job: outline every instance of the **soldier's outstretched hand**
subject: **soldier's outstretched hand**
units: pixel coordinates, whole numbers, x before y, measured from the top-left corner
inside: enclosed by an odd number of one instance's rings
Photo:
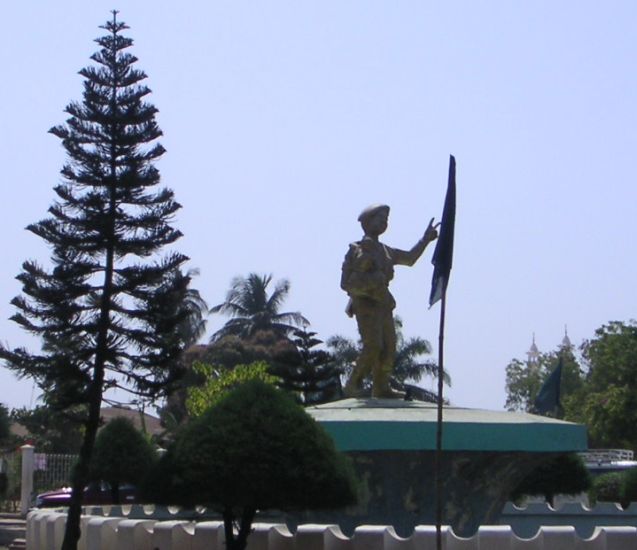
[[[440,222],[434,225],[434,218],[431,219],[428,226],[423,236],[423,240],[427,242],[431,242],[438,238],[438,233],[437,229],[440,225]]]

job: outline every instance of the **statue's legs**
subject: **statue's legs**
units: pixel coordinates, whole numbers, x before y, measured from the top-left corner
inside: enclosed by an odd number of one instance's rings
[[[363,382],[366,377],[373,373],[375,364],[379,361],[381,350],[381,325],[378,321],[378,316],[375,308],[368,306],[367,307],[356,310],[356,318],[359,332],[362,344],[362,348],[351,375],[345,387],[345,395],[349,397],[356,397],[362,395],[363,391]]]
[[[394,397],[389,385],[389,378],[393,369],[396,344],[396,337],[393,317],[391,308],[377,304],[372,305],[368,303],[355,308],[355,312],[362,343],[362,349],[350,378],[345,388],[345,395],[349,397],[361,396],[363,389],[363,382],[365,377],[371,374],[373,378],[372,397]]]
[[[396,338],[395,325],[392,310],[386,309],[383,313],[381,320],[381,328],[382,332],[381,339],[381,346],[379,358],[375,364],[372,372],[373,378],[373,382],[372,397],[385,398],[393,397],[397,396],[390,387],[389,381],[394,367],[396,348]]]

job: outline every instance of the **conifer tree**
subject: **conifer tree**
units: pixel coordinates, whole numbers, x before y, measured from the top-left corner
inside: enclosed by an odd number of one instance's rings
[[[280,378],[281,382],[277,384],[282,388],[297,394],[304,405],[314,405],[337,400],[342,397],[342,391],[340,379],[341,371],[331,354],[327,351],[314,348],[324,342],[316,337],[316,333],[305,329],[294,331],[292,342],[296,347],[297,354],[289,354],[273,360],[269,369],[270,373]]]
[[[50,271],[33,261],[26,261],[18,278],[23,286],[23,293],[12,301],[17,310],[12,319],[42,339],[42,351],[37,354],[23,349],[0,349],[7,366],[22,376],[34,377],[42,390],[46,404],[61,409],[85,404],[84,437],[75,474],[63,549],[75,549],[80,535],[79,524],[82,492],[88,478],[91,456],[99,423],[103,392],[112,387],[123,385],[144,398],[156,397],[175,375],[173,366],[183,346],[183,326],[191,311],[193,292],[188,286],[191,278],[180,270],[187,257],[174,251],[161,253],[163,248],[174,243],[182,235],[170,224],[179,207],[171,190],[157,187],[161,178],[153,163],[165,152],[157,140],[162,134],[156,122],[157,109],[145,100],[151,90],[141,83],[147,76],[133,66],[138,59],[126,51],[134,42],[121,34],[129,27],[114,17],[102,27],[107,33],[96,41],[101,49],[90,58],[96,63],[80,71],[84,84],[82,100],[66,106],[67,122],[49,130],[61,140],[68,159],[61,171],[63,181],[54,188],[57,197],[46,218],[27,228],[45,241],[52,250]]]

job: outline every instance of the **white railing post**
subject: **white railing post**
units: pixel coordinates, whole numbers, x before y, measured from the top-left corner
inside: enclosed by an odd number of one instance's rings
[[[22,460],[21,475],[21,515],[26,516],[32,501],[34,464],[34,446],[26,444],[20,447]]]

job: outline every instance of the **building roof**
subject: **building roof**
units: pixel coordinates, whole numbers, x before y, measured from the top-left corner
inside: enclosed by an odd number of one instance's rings
[[[100,411],[100,415],[104,425],[115,418],[124,417],[129,419],[137,429],[142,430],[142,416],[145,426],[145,430],[148,434],[153,435],[159,434],[164,431],[158,418],[147,413],[142,413],[138,410],[125,407],[117,407],[102,407]]]
[[[101,418],[104,425],[114,418],[121,417],[125,417],[129,419],[137,429],[142,430],[142,416],[139,410],[122,407],[102,407],[100,413]],[[146,432],[152,435],[160,434],[164,431],[157,417],[144,413],[143,415]],[[30,435],[26,427],[16,422],[12,422],[10,426],[11,433],[19,437],[28,438]]]

